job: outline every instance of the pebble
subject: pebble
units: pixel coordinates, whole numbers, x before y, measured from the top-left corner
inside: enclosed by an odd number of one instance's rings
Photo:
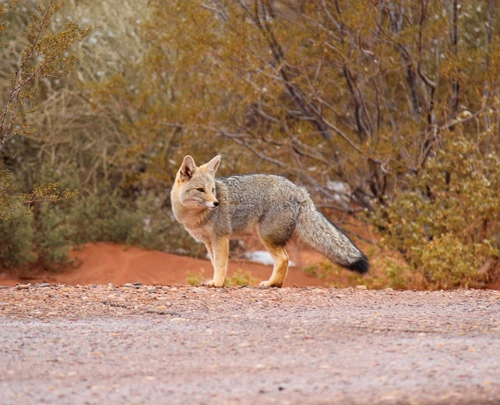
[[[31,284],[19,284],[15,286],[15,289],[18,290],[25,290],[30,288]]]

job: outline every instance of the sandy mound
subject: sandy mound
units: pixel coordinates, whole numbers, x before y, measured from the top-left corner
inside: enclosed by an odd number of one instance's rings
[[[15,279],[0,275],[0,285],[14,285],[19,282],[44,282],[59,283],[71,285],[104,284],[110,283],[121,284],[139,282],[146,284],[175,285],[186,285],[188,274],[200,275],[201,271],[206,279],[212,278],[212,267],[210,261],[185,257],[157,251],[108,243],[85,244],[81,250],[73,250],[69,255],[81,263],[79,267],[70,269],[59,273],[46,272],[28,280]],[[228,272],[229,278],[238,270],[244,273],[248,271],[254,279],[258,282],[268,279],[272,271],[272,266],[240,260],[230,260]],[[285,286],[327,286],[324,281],[307,275],[301,270],[301,266],[290,267]],[[295,259],[291,253],[292,260],[303,265],[323,260],[322,255],[317,255],[312,252],[301,252],[299,260]]]

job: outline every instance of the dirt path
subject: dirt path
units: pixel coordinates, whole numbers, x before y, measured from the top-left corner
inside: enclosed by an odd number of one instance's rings
[[[201,287],[103,286],[41,285],[26,289],[0,288],[0,404],[333,404],[500,404],[500,291],[404,292],[345,289],[293,288],[263,290],[248,288],[215,290]]]

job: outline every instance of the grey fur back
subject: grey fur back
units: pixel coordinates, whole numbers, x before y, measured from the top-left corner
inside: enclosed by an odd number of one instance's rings
[[[258,174],[217,178],[216,184],[217,190],[217,197],[221,203],[218,210],[212,214],[218,216],[219,232],[236,236],[250,231],[257,224],[260,237],[276,246],[284,246],[295,235],[333,262],[354,271],[364,273],[368,271],[368,259],[345,234],[318,211],[308,193],[306,189],[298,186],[281,176]]]
[[[292,236],[298,223],[298,220],[302,206],[310,201],[307,191],[297,186],[282,176],[257,174],[253,175],[232,176],[225,178],[217,178],[217,196],[221,204],[221,212],[223,222],[230,223],[232,235],[247,231],[249,227],[258,226],[260,236],[270,241],[276,246],[284,246]]]

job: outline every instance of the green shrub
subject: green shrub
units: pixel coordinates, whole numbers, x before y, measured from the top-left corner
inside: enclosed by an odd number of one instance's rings
[[[242,272],[244,271],[240,269],[239,269],[235,271],[235,272],[231,277],[227,277],[225,283],[225,285],[229,287],[242,286],[249,286],[254,285],[258,282],[257,281],[254,277],[252,277],[249,271]]]
[[[258,281],[253,277],[252,277],[249,271],[244,272],[239,268],[231,277],[226,277],[225,284],[226,287],[249,286],[255,285]],[[186,280],[189,285],[195,286],[203,284],[207,279],[203,268],[198,274],[187,271]]]
[[[441,149],[437,150],[435,156],[431,157],[420,173],[406,176],[405,180],[406,184],[405,190],[399,193],[388,206],[381,208],[375,217],[374,222],[383,233],[383,243],[386,247],[400,251],[413,271],[421,274],[427,288],[442,288],[465,287],[486,281],[495,275],[482,273],[479,269],[490,260],[496,261],[500,256],[500,197],[500,158],[491,149],[493,145],[488,144],[486,136],[468,138],[459,133],[451,133]]]
[[[0,267],[8,268],[19,267],[24,267],[36,260],[37,256],[32,252],[34,235],[33,224],[33,216],[28,214],[25,207],[16,210],[12,213],[9,220],[0,220]]]
[[[40,267],[49,270],[58,270],[69,264],[69,251],[70,237],[72,230],[65,218],[64,214],[58,205],[47,203],[42,203],[33,218],[32,224],[34,229],[33,242],[33,251],[37,257],[36,264]]]
[[[109,185],[104,183],[94,191],[77,194],[70,199],[56,203],[36,203],[32,210],[22,207],[13,212],[9,220],[0,220],[0,267],[8,268],[21,267],[28,269],[34,267],[50,270],[57,270],[69,264],[69,248],[90,242],[108,241],[197,256],[205,253],[202,245],[193,243],[191,238],[173,218],[169,208],[165,206],[165,200],[169,195],[158,196],[145,194],[137,198],[135,202],[128,201],[123,197],[120,189],[114,189]],[[61,181],[75,186],[73,180],[63,177]]]
[[[198,274],[188,271],[186,274],[186,280],[189,285],[196,286],[200,285],[204,282],[206,281],[205,272],[202,268]]]
[[[310,276],[320,279],[326,280],[330,280],[337,276],[338,276],[339,270],[334,268],[330,262],[322,261],[322,262],[308,266],[303,269],[304,273]]]
[[[71,204],[67,212],[68,221],[71,223],[74,229],[72,237],[72,242],[76,244],[81,244],[89,242],[106,241],[112,241],[120,243],[127,242],[128,231],[134,224],[135,219],[132,212],[126,209],[124,202],[119,199],[116,193],[104,186],[90,194],[76,198]]]

